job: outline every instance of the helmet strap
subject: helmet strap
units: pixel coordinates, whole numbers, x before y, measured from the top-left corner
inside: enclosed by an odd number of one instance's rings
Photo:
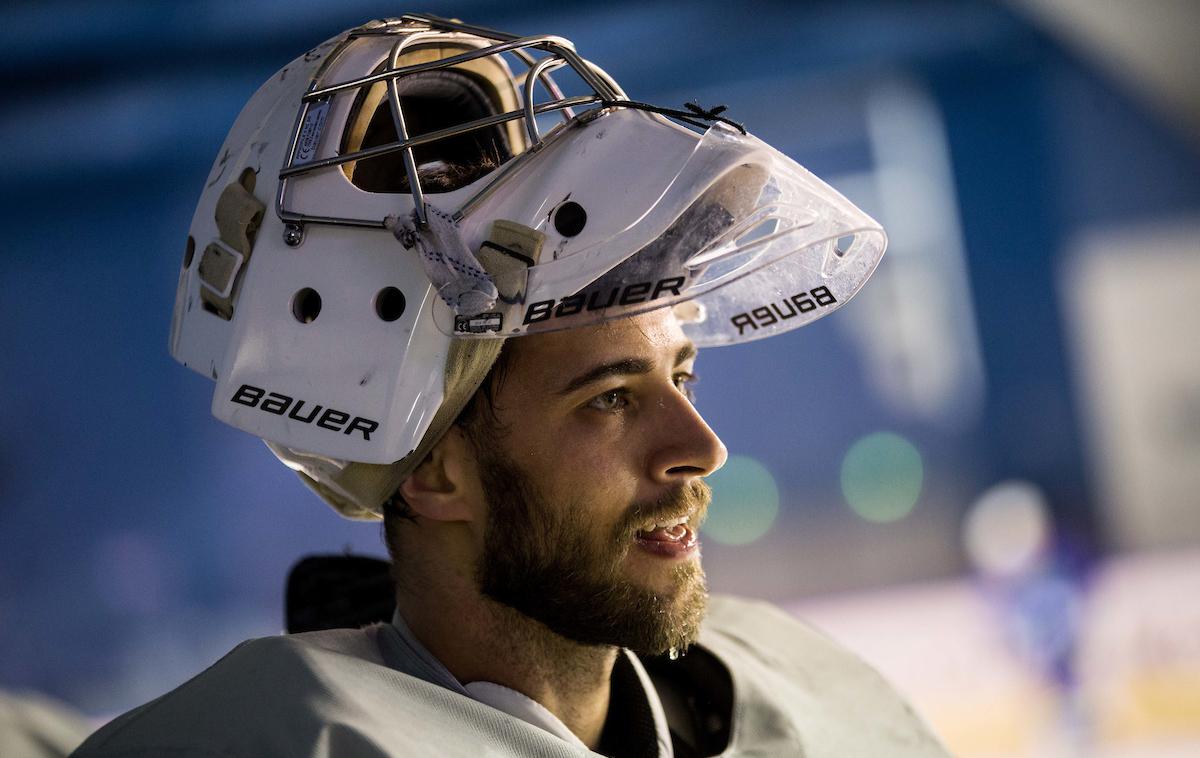
[[[201,285],[200,294],[205,307],[227,321],[232,319],[241,273],[250,257],[257,231],[262,222],[265,209],[264,203],[254,196],[255,172],[247,167],[238,179],[225,187],[218,199],[214,215],[220,237],[206,245],[197,269]]]
[[[418,251],[425,272],[436,292],[455,314],[473,316],[491,309],[497,300],[497,290],[493,278],[466,244],[452,215],[426,202],[425,209],[428,223],[421,225],[414,214],[407,218],[387,217],[385,224],[405,249]]]

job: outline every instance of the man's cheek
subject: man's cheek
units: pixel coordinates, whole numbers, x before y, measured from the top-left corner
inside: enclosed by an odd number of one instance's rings
[[[550,469],[549,475],[557,479],[590,479],[602,481],[601,477],[610,475],[621,468],[622,444],[611,441],[609,432],[584,418],[560,426],[540,429],[534,439],[527,440],[524,452],[528,471]]]

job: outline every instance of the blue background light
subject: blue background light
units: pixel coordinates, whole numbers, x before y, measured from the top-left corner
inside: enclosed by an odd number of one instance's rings
[[[899,435],[889,432],[876,432],[857,440],[846,453],[841,466],[841,488],[846,501],[855,513],[869,521],[881,523],[896,521],[908,515],[917,504],[921,491],[924,472],[920,453],[910,442]]]
[[[760,462],[747,456],[731,455],[723,467],[707,479],[713,493],[709,514],[702,531],[704,537],[725,545],[746,545],[754,542],[766,534],[775,522],[779,509],[780,496],[775,480],[770,471]]]

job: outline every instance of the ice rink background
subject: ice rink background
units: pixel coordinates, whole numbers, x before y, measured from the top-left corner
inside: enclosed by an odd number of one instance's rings
[[[779,339],[707,352],[700,362],[699,406],[733,455],[712,481],[717,494],[704,551],[713,590],[765,597],[814,619],[893,675],[962,755],[1173,755],[1200,746],[1200,165],[1200,131],[1186,109],[1159,98],[1126,64],[1078,43],[1025,2],[605,3],[427,3],[422,9],[376,2],[94,3],[52,1],[9,6],[0,33],[7,97],[0,118],[2,217],[0,332],[0,689],[42,691],[99,718],[134,706],[181,682],[242,639],[280,631],[283,577],[298,556],[315,552],[382,553],[377,527],[339,521],[255,440],[210,418],[211,382],[173,363],[165,350],[176,277],[193,205],[227,129],[254,88],[299,52],[362,20],[421,9],[515,32],[563,34],[643,101],[729,105],[729,115],[833,184],[883,223],[892,237],[886,262],[852,307]],[[1183,2],[1137,4],[1187,27],[1198,15]],[[1181,68],[1173,76],[1200,93],[1198,69]],[[1170,60],[1177,37],[1150,38]]]

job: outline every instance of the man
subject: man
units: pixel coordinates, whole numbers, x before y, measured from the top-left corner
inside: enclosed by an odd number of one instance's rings
[[[821,636],[765,604],[707,597],[697,535],[710,500],[702,478],[723,465],[726,450],[689,401],[697,348],[783,332],[835,309],[861,287],[883,252],[883,231],[837,193],[712,109],[676,111],[631,101],[609,77],[557,37],[521,38],[430,17],[409,16],[353,29],[291,63],[254,95],[226,140],[193,220],[176,305],[171,352],[217,381],[214,414],[267,440],[272,450],[343,516],[383,518],[395,584],[396,613],[389,623],[250,641],[175,691],[116,720],[84,743],[80,755],[853,755],[943,755],[936,738],[872,670]],[[563,67],[578,77],[585,94],[566,97],[548,73]],[[544,113],[562,113],[563,123],[544,133]]]

